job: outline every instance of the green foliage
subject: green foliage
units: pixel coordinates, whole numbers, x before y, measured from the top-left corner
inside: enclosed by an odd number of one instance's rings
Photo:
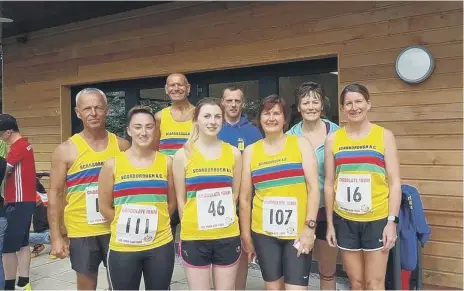
[[[125,101],[124,97],[108,97],[108,103],[109,111],[108,116],[106,120],[106,129],[120,137],[125,137],[126,119]]]

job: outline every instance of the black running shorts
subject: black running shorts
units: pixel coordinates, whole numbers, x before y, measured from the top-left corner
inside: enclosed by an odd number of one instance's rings
[[[106,268],[106,262],[108,250],[109,248],[110,234],[106,234],[104,235],[75,238],[70,238],[70,258],[72,269],[78,273],[85,274],[97,274],[100,263],[102,262]]]
[[[334,213],[334,224],[336,235],[337,245],[341,250],[354,251],[375,251],[383,248],[383,231],[387,223],[387,218],[368,222],[358,222],[345,219]]]
[[[236,237],[212,240],[199,240],[181,241],[179,251],[184,263],[191,267],[196,267],[200,268],[205,267],[210,267],[210,265],[225,267],[233,265],[237,263],[241,254],[241,240],[239,236]]]
[[[278,280],[283,277],[286,284],[301,286],[308,286],[310,270],[312,261],[312,251],[308,254],[302,254],[297,258],[297,250],[293,245],[295,240],[291,239],[289,240],[279,239],[274,237],[252,232],[252,238],[261,270],[263,280],[267,282],[272,282]]]

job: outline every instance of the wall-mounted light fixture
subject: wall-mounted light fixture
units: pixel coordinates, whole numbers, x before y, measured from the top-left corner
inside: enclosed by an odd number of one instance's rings
[[[417,84],[422,82],[426,80],[432,73],[434,69],[435,63],[434,59],[432,55],[425,47],[421,46],[410,46],[403,50],[399,55],[396,61],[396,71],[399,77],[404,81],[411,84]]]

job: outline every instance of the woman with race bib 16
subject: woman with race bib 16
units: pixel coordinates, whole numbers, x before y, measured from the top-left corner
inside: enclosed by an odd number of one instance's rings
[[[358,84],[351,84],[344,88],[340,97],[340,101],[347,125],[327,137],[325,145],[325,199],[327,219],[327,242],[333,247],[338,246],[341,252],[342,261],[351,283],[353,290],[385,290],[385,276],[389,251],[394,246],[397,236],[396,228],[401,200],[401,188],[399,163],[395,138],[391,131],[370,122],[367,118],[367,114],[371,107],[371,100],[367,88]]]
[[[258,114],[261,127],[265,134],[265,138],[247,147],[244,152],[242,182],[240,192],[240,225],[244,251],[248,253],[250,262],[255,252],[258,259],[266,290],[307,290],[312,259],[312,250],[315,238],[316,219],[319,207],[320,194],[318,182],[317,160],[310,142],[306,138],[293,135],[287,135],[283,132],[288,120],[286,102],[277,95],[271,95],[262,100]],[[253,208],[251,212],[251,200],[253,187],[256,193],[253,199]]]
[[[210,268],[213,268],[213,282],[215,290],[230,290],[235,289],[235,281],[241,250],[240,232],[236,212],[236,205],[241,176],[241,154],[238,149],[218,139],[218,134],[223,124],[224,112],[219,100],[211,98],[206,98],[199,101],[195,109],[191,136],[182,148],[175,154],[173,164],[175,168],[174,177],[178,206],[179,215],[181,219],[181,239],[179,251],[183,261],[189,289],[198,290],[210,290]]]
[[[154,115],[149,107],[136,106],[129,111],[127,132],[132,139],[132,146],[125,152],[121,152],[104,164],[99,177],[98,189],[99,205],[102,214],[111,225],[111,236],[107,261],[110,283],[113,290],[139,290],[142,273],[146,290],[165,290],[169,288],[173,272],[175,256],[174,252],[173,237],[170,226],[170,216],[174,211],[176,203],[172,172],[172,159],[154,149],[155,121]]]

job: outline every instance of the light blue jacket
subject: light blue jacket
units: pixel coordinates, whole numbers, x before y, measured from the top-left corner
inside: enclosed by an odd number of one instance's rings
[[[320,208],[325,207],[324,196],[324,180],[325,176],[324,171],[324,144],[323,144],[316,149],[315,148],[315,152],[318,163],[318,169],[319,185],[321,198],[320,199]],[[286,132],[286,134],[290,135],[303,136],[302,125],[303,127],[303,121],[301,121],[294,125],[291,129]],[[321,119],[326,125],[328,130],[328,134],[329,134],[339,129],[338,125],[326,119]]]

